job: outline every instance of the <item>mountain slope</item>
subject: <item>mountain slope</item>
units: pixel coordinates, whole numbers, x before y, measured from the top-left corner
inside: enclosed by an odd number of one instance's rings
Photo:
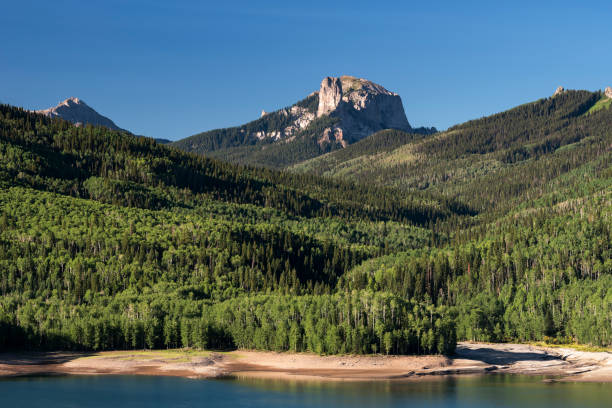
[[[399,318],[384,325],[389,331],[418,324],[435,336],[435,341],[406,343],[394,350],[402,353],[449,352],[454,348],[453,327],[443,306],[434,312],[426,311],[424,303],[379,293],[371,300],[367,294],[336,292],[335,287],[340,276],[363,260],[389,252],[421,247],[435,240],[431,231],[423,226],[439,218],[464,216],[456,204],[427,195],[401,196],[390,190],[231,165],[162,146],[152,141],[102,127],[76,127],[67,122],[2,105],[0,113],[0,346],[25,349],[105,349],[139,347],[250,347],[279,350],[316,350],[332,353],[344,352],[371,353],[383,339],[361,319],[343,327],[341,337],[325,340],[328,329],[339,325],[325,310],[328,304],[366,314],[383,307]],[[293,329],[293,343],[276,336],[286,334]],[[280,311],[286,307],[294,308],[292,313]]]
[[[372,156],[373,167],[364,169],[357,182],[233,165],[191,154],[103,127],[81,127],[7,106],[0,108],[0,347],[26,349],[120,349],[186,347],[309,351],[319,353],[452,353],[456,340],[577,342],[607,346],[612,344],[612,146],[610,127],[612,108],[591,109],[604,97],[598,93],[570,91],[428,137],[387,130],[346,148],[337,162],[347,164]],[[402,190],[384,186],[396,183]]]
[[[428,136],[426,133],[410,133],[398,130],[386,129],[375,133],[343,149],[309,160],[299,163],[289,169],[300,172],[316,173],[320,175],[327,175],[330,171],[336,175],[340,175],[342,167],[349,165],[355,165],[354,161],[361,161],[359,167],[368,166],[365,162],[374,160],[374,158],[384,157],[389,153],[400,147]]]
[[[232,162],[281,168],[331,151],[343,148],[379,130],[390,128],[408,131],[412,129],[406,118],[400,97],[379,85],[367,80],[348,76],[337,78],[328,77],[323,79],[319,91],[313,93],[303,100],[289,107],[270,113],[264,113],[260,119],[238,127],[208,131],[174,142],[173,145],[182,150],[198,153]],[[423,133],[431,133],[432,129],[420,129],[415,131]]]
[[[103,127],[75,127],[63,120],[46,120],[43,116],[1,104],[3,117],[0,123],[0,138],[4,139],[6,165],[1,168],[0,181],[5,180],[10,185],[16,182],[20,185],[91,198],[90,188],[103,190],[105,199],[124,204],[157,208],[155,203],[158,198],[161,206],[192,206],[201,194],[232,202],[246,203],[277,208],[294,215],[334,215],[370,217],[374,220],[396,220],[426,223],[433,217],[445,217],[464,212],[459,205],[446,200],[438,201],[434,196],[417,194],[411,197],[394,197],[393,192],[344,182],[328,181],[316,177],[295,175],[260,169],[246,168],[186,153],[154,143],[151,139],[134,137],[124,132],[112,131]],[[108,182],[87,184],[87,179],[106,178]],[[143,202],[127,199],[140,195],[147,199]],[[21,129],[33,129],[25,133]]]
[[[372,182],[377,185],[392,186],[408,191],[423,190],[435,192],[461,200],[480,210],[507,207],[524,195],[532,195],[549,181],[589,161],[603,159],[609,155],[610,129],[612,109],[601,109],[587,114],[590,109],[608,98],[598,92],[566,91],[554,97],[542,99],[501,113],[455,126],[446,131],[427,138],[412,140],[381,155],[376,148],[366,149],[355,155],[348,155],[343,152],[334,152],[294,166],[294,171]],[[604,160],[596,166],[606,166]]]

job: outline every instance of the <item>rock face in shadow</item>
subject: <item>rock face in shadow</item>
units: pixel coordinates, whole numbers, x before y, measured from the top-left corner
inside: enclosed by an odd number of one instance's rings
[[[100,114],[90,107],[82,100],[74,96],[63,101],[56,106],[48,109],[36,111],[38,113],[51,117],[61,118],[71,122],[78,126],[89,124],[97,126],[104,126],[114,130],[122,130],[110,119]]]
[[[400,96],[387,90],[383,87],[368,80],[349,76],[343,76],[339,78],[329,77],[323,78],[319,92],[319,104],[317,112],[317,117],[329,115],[340,119],[336,126],[325,130],[320,140],[322,142],[327,142],[331,134],[335,135],[336,141],[344,142],[343,145],[357,141],[383,129],[397,129],[407,131],[412,129],[406,117]]]

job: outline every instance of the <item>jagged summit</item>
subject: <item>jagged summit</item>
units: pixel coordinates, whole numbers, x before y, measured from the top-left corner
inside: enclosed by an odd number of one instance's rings
[[[605,96],[612,99],[612,87],[609,86],[605,88]]]
[[[304,100],[307,101],[314,97],[318,98],[318,105],[305,107],[303,103],[297,103],[288,108],[274,112],[289,120],[288,124],[283,127],[269,127],[265,130],[257,131],[250,135],[255,137],[259,140],[267,139],[278,140],[289,139],[297,132],[306,128],[317,119],[328,115],[336,119],[335,126],[326,127],[319,135],[319,143],[338,142],[343,146],[368,136],[380,130],[390,128],[408,131],[412,130],[404,111],[401,99],[398,94],[389,91],[382,86],[366,79],[346,75],[339,77],[326,77],[322,80],[319,90],[312,93]],[[262,110],[261,119],[271,113]]]
[[[336,142],[343,146],[368,136],[380,130],[389,128],[407,131],[412,130],[405,114],[400,96],[371,81],[353,76],[344,75],[339,77],[326,77],[322,80],[319,90],[311,93],[302,101],[288,107],[272,112],[261,111],[260,119],[265,117],[272,118],[271,114],[279,115],[283,120],[276,120],[281,126],[264,126],[265,129],[257,130],[247,134],[247,138],[262,140],[271,140],[278,141],[291,139],[296,133],[305,129],[318,118],[329,116],[336,119],[335,126],[326,127],[319,135],[319,143]],[[312,105],[308,102],[313,100],[316,104]]]
[[[74,105],[82,104],[86,105],[85,102],[76,97],[71,97],[58,104],[61,105],[67,106]]]
[[[271,112],[263,111],[259,118],[243,125],[231,128],[215,129],[188,137],[173,143],[177,148],[239,163],[280,167],[314,157],[336,149],[342,148],[382,130],[392,129],[415,133],[430,134],[435,132],[436,128],[423,128],[413,129],[407,119],[400,96],[369,80],[347,75],[337,77],[324,77],[318,89],[293,105]]]
[[[393,128],[410,132],[411,127],[406,117],[400,95],[389,91],[382,86],[365,79],[348,76],[342,76],[338,78],[328,77],[323,79],[319,92],[319,101],[317,116],[329,115],[340,118],[340,122],[326,133],[334,133],[336,140],[342,140],[344,146],[347,142],[353,142],[361,139],[380,130]]]
[[[82,99],[75,97],[71,97],[60,102],[57,106],[35,112],[40,113],[50,117],[57,117],[71,122],[78,126],[86,124],[90,124],[98,126],[104,126],[114,130],[122,130],[110,119],[100,114],[85,103]]]

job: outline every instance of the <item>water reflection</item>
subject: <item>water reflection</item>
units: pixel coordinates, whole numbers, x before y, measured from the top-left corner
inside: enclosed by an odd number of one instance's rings
[[[106,376],[29,377],[0,380],[1,407],[14,407],[43,406],[47,408],[64,407],[141,407],[164,406],[191,407],[262,407],[270,408],[284,407],[400,407],[455,408],[502,407],[539,408],[579,407],[589,408],[610,406],[612,399],[612,386],[608,384],[556,383],[543,382],[543,377],[533,377],[506,375],[489,375],[485,376],[435,377],[423,380],[362,382],[283,380],[248,378],[216,380],[195,380],[167,377]]]
[[[536,407],[606,407],[612,397],[612,386],[608,384],[586,383],[562,383],[546,381],[548,377],[492,374],[483,376],[430,377],[418,380],[362,382],[356,381],[326,381],[280,380],[244,377],[237,380],[240,385],[262,393],[294,394],[307,403],[319,403],[323,400],[334,402],[335,406],[387,406],[396,407],[414,404],[425,407],[519,407],[523,408]]]

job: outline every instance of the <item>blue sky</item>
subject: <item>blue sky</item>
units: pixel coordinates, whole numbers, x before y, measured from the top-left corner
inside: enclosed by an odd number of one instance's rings
[[[596,90],[612,84],[612,22],[612,2],[589,1],[587,8],[576,1],[509,2],[437,1],[418,2],[350,1],[163,1],[22,1],[2,2],[0,14],[0,101],[30,109],[47,108],[70,96],[78,96],[101,113],[135,133],[175,140],[208,129],[237,125],[258,117],[261,110],[271,111],[291,104],[317,89],[323,76],[347,74],[367,78],[401,95],[410,124],[442,128],[499,111],[552,94],[558,84],[568,88]]]

